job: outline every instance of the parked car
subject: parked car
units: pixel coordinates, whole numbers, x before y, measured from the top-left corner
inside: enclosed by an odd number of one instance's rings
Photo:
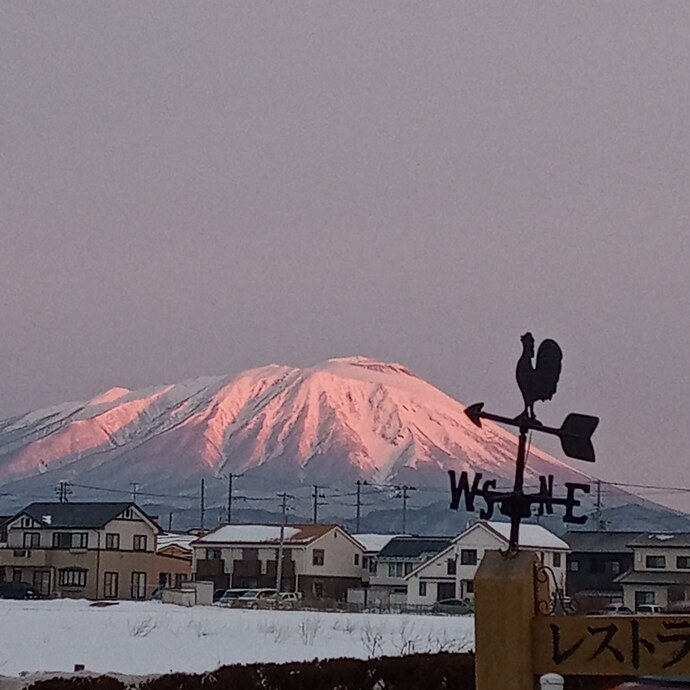
[[[473,613],[474,609],[471,601],[464,599],[446,599],[435,602],[432,607],[432,612],[453,615],[467,615]]]
[[[280,592],[268,597],[264,600],[267,605],[279,608],[295,608],[299,605],[301,598],[301,593],[297,592]]]
[[[213,596],[213,602],[220,600],[220,599],[227,590],[223,589],[214,589]]]
[[[231,606],[235,600],[244,594],[249,590],[246,589],[229,589],[225,590],[220,598],[215,602],[221,606]]]
[[[39,594],[29,583],[9,581],[0,583],[0,598],[9,599],[34,599],[39,598]]]
[[[243,594],[234,599],[231,605],[234,607],[243,608],[257,608],[268,599],[277,593],[276,589],[267,589],[252,589],[248,590]]]
[[[634,613],[632,609],[622,604],[610,604],[598,610],[589,612],[587,615],[631,615]]]
[[[657,604],[641,604],[637,606],[636,613],[641,614],[660,614],[664,612],[664,608]]]

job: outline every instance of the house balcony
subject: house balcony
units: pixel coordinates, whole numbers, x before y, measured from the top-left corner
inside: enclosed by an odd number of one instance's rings
[[[199,559],[196,563],[196,569],[195,576],[197,580],[206,580],[204,579],[215,580],[221,578],[225,572],[225,561],[222,559]]]

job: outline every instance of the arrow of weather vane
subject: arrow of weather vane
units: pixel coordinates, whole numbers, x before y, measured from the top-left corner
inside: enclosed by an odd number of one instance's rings
[[[574,413],[568,414],[560,428],[549,427],[542,424],[534,415],[534,402],[551,400],[556,391],[561,369],[562,351],[555,341],[547,339],[542,342],[536,354],[536,364],[532,363],[534,355],[534,338],[530,332],[521,337],[523,351],[516,368],[516,377],[524,402],[524,411],[513,419],[483,411],[484,403],[476,403],[466,408],[465,413],[474,424],[481,428],[484,419],[519,428],[519,437],[514,484],[511,492],[496,491],[496,479],[488,479],[482,482],[482,474],[477,472],[470,484],[467,472],[461,472],[459,479],[454,471],[449,471],[451,490],[451,509],[457,510],[464,497],[466,509],[472,513],[476,497],[480,497],[486,504],[480,511],[481,519],[490,519],[497,504],[501,513],[511,519],[509,551],[513,552],[518,549],[520,520],[531,515],[533,505],[537,506],[539,515],[552,514],[555,505],[566,507],[563,522],[583,524],[587,516],[575,515],[574,509],[581,505],[576,492],[590,493],[590,484],[565,482],[566,494],[563,498],[554,496],[553,476],[539,477],[540,485],[538,493],[527,494],[523,492],[527,434],[530,430],[557,436],[560,440],[563,451],[568,457],[594,463],[595,455],[591,439],[599,421],[598,417]]]

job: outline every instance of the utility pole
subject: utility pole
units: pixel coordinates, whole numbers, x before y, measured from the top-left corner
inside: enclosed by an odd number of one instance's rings
[[[135,503],[137,502],[137,497],[139,488],[139,484],[136,482],[130,482],[130,486],[132,487],[132,502]]]
[[[238,478],[243,476],[243,474],[236,474],[230,473],[228,476],[227,499],[227,509],[226,520],[229,525],[232,521],[232,512],[233,490],[233,479]]]
[[[170,532],[172,531],[173,517],[173,512],[171,511],[168,516],[168,531]]]
[[[597,493],[596,498],[596,506],[595,513],[596,517],[597,531],[605,530],[605,522],[602,517],[601,489],[601,480],[596,480]]]
[[[73,493],[70,482],[66,480],[60,480],[58,484],[55,488],[55,492],[57,496],[60,503],[67,503],[69,500],[69,496]]]
[[[356,522],[355,533],[360,533],[361,504],[361,485],[368,483],[360,481],[362,480],[357,480],[356,485],[357,486],[356,493]]]
[[[404,535],[406,532],[406,516],[407,508],[408,492],[411,491],[416,490],[416,487],[405,485],[395,487],[398,491],[398,497],[402,497],[402,531]]]
[[[205,479],[201,477],[200,484],[200,529],[203,531],[205,527]]]
[[[281,593],[282,589],[282,572],[283,562],[284,540],[284,533],[287,515],[287,505],[288,493],[279,494],[282,500],[281,504],[282,518],[280,528],[280,533],[276,569],[276,590]]]
[[[313,518],[312,520],[313,524],[317,524],[318,520],[318,507],[322,505],[326,505],[328,503],[319,501],[320,498],[325,498],[325,494],[319,492],[320,487],[314,484],[313,489],[314,489],[312,494],[313,502]]]

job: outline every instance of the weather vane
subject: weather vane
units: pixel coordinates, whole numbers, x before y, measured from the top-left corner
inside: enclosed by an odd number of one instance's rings
[[[482,498],[486,506],[479,511],[481,519],[490,519],[497,504],[502,513],[511,519],[509,551],[514,552],[518,550],[520,521],[531,515],[532,505],[537,505],[540,515],[553,513],[553,505],[565,506],[564,522],[583,524],[587,516],[575,515],[574,509],[581,504],[575,492],[590,493],[589,484],[566,482],[566,497],[553,496],[553,475],[539,478],[540,487],[537,494],[525,494],[523,490],[526,457],[527,435],[530,430],[558,436],[564,453],[569,457],[589,462],[596,461],[591,437],[599,422],[599,417],[570,413],[559,428],[545,426],[535,417],[534,402],[551,400],[556,391],[561,370],[562,350],[554,340],[546,339],[540,345],[536,354],[536,364],[533,364],[535,340],[529,331],[521,337],[523,351],[517,363],[516,377],[524,402],[524,409],[516,418],[508,418],[483,411],[484,403],[476,403],[466,408],[465,413],[476,426],[481,427],[481,420],[486,419],[517,427],[519,436],[514,485],[511,492],[496,491],[496,479],[487,479],[482,483],[482,473],[476,473],[471,485],[466,471],[457,480],[455,471],[449,470],[451,489],[451,509],[457,510],[463,498],[468,511],[473,511],[476,497]]]

